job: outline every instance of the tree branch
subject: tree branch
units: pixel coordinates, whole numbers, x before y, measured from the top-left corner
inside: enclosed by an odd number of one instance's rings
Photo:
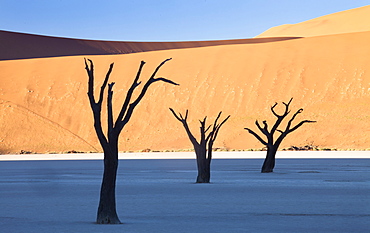
[[[124,103],[119,114],[115,123],[115,125],[119,125],[119,122],[121,122],[126,112],[134,91],[141,83],[142,82],[138,82],[138,80],[140,76],[144,65],[145,65],[145,61],[141,61],[137,74],[133,82],[126,95]]]
[[[270,108],[274,116],[275,115],[278,119],[279,117],[281,116],[277,114],[274,109],[278,104],[276,101],[275,104]]]
[[[180,122],[187,121],[182,117],[181,113],[179,113],[180,117],[178,116],[172,108],[170,108],[168,109],[172,112],[176,119],[180,121]]]
[[[290,133],[294,131],[304,124],[305,123],[316,123],[316,121],[307,120],[303,120],[305,121],[302,121],[298,124],[288,131],[288,133]]]
[[[210,142],[208,141],[213,137],[213,133],[215,132],[211,131],[208,135],[206,139],[206,142]],[[211,126],[211,125],[210,124],[210,126]]]
[[[168,79],[161,77],[159,78],[153,79],[153,82],[160,81],[166,82],[174,85],[180,85]]]
[[[264,128],[261,127],[257,119],[255,122],[255,123],[258,128],[262,133],[268,137],[270,136],[270,135],[267,129],[268,127],[267,123],[268,122],[264,121],[263,120]]]
[[[96,103],[95,101],[94,94],[94,66],[92,60],[88,59],[88,60],[90,64],[90,69],[87,62],[85,57],[84,62],[85,60],[85,68],[87,72],[89,78],[88,83],[88,95],[91,108],[93,113],[94,121],[94,128],[98,137],[99,141],[103,147],[108,143],[107,139],[102,129],[101,122],[101,102]],[[110,68],[106,76],[106,80],[109,75],[112,70],[113,66],[113,64],[111,64]]]
[[[114,63],[112,63],[111,62],[110,67],[107,73],[104,81],[101,87],[98,103],[100,106],[102,103],[103,99],[104,91],[106,87],[111,73],[114,65]]]
[[[88,94],[87,92],[90,102],[90,104],[93,110],[94,110],[94,105],[96,104],[94,96],[94,73],[93,75],[94,66],[92,60],[88,59],[88,60],[90,63],[90,68],[89,68],[86,57],[85,59],[84,57],[85,64],[85,68],[87,72],[89,78],[88,81]]]
[[[204,140],[206,139],[205,132],[206,117],[207,118],[206,116],[203,120],[204,121],[199,120],[200,124],[201,124],[200,131],[200,140],[199,144],[201,144],[201,145],[207,142]]]
[[[205,133],[210,129],[212,125],[210,125],[205,129]]]
[[[159,69],[163,64],[172,59],[167,59],[161,63],[156,69],[153,73],[151,77],[145,84],[141,92],[134,102],[133,102],[130,104],[129,105],[126,113],[124,116],[123,120],[122,120],[119,122],[118,122],[119,128],[118,130],[120,131],[127,123],[130,119],[132,115],[134,110],[140,101],[141,101],[150,85],[155,82],[157,81],[161,81],[166,82],[172,84],[178,85],[178,84],[174,82],[164,78],[154,79],[155,74],[156,74]],[[117,119],[117,121],[121,120],[119,119]]]
[[[263,145],[267,145],[267,142],[266,142],[256,133],[252,130],[248,128],[243,128],[246,130],[251,134],[257,138]]]
[[[271,108],[272,113],[278,118],[283,118],[290,113],[289,109],[289,105],[290,105],[293,99],[294,98],[291,98],[288,103],[282,102],[285,106],[285,110],[283,114],[281,115],[277,114],[275,110],[274,109],[278,104],[276,101],[275,103]]]
[[[107,105],[107,111],[108,117],[107,115],[108,123],[108,139],[111,132],[113,129],[113,118],[112,101],[113,93],[112,89],[115,83],[113,82],[109,84],[108,83],[108,88]]]
[[[273,136],[275,132],[285,117],[290,113],[289,106],[291,103],[293,99],[294,98],[291,98],[288,103],[283,102],[284,106],[285,104],[285,109],[283,114],[282,115],[278,115],[274,110],[274,107],[277,106],[277,103],[275,103],[271,110],[276,117],[278,118],[274,125],[273,126],[270,133],[271,137],[269,140],[273,141]]]
[[[220,111],[213,124],[213,128],[212,130],[207,137],[206,142],[208,142],[208,155],[207,157],[209,164],[212,158],[212,150],[214,142],[216,139],[218,135],[219,131],[222,126],[230,117],[230,115],[223,120],[220,124],[217,123],[220,118],[222,111]]]
[[[155,76],[159,69],[167,62],[173,59],[171,58],[167,58],[169,59],[166,59],[161,63],[157,67],[150,78],[150,79],[154,79]],[[174,83],[172,84],[179,85],[175,83]]]
[[[214,142],[215,141],[217,136],[218,136],[218,133],[221,127],[230,117],[230,115],[228,115],[220,124],[216,126],[215,130],[213,131],[214,133],[212,138],[210,139]],[[217,120],[216,118],[216,120],[214,124],[216,124]],[[221,113],[221,111],[219,115],[220,117]]]
[[[191,132],[187,123],[188,110],[186,110],[186,114],[184,119],[181,114],[180,112],[179,115],[181,116],[178,116],[172,108],[169,108],[172,113],[175,117],[175,118],[181,122],[182,122],[183,125],[188,136],[190,140],[194,146],[198,146],[201,144],[199,143],[198,143],[196,139]]]
[[[297,111],[288,122],[286,128],[285,132],[286,131],[289,131],[292,123],[296,116],[304,111],[303,110],[301,107],[298,111],[297,109]]]
[[[218,121],[222,113],[222,112],[221,110],[215,120],[213,126],[214,124],[214,129],[215,129]]]
[[[289,106],[291,103],[293,99],[293,96],[289,101],[288,103],[283,102],[283,103],[286,107],[285,113],[286,112],[288,112]]]
[[[188,116],[188,110],[187,108],[184,120],[186,121]]]

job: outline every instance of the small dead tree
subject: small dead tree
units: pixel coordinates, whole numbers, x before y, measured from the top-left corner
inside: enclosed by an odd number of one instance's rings
[[[214,123],[210,125],[206,128],[206,121],[207,117],[200,121],[200,141],[198,142],[191,132],[188,125],[187,121],[188,113],[187,109],[184,118],[180,112],[178,116],[172,108],[170,108],[171,113],[172,112],[176,119],[180,121],[183,125],[189,138],[193,145],[196,155],[196,157],[198,172],[196,183],[210,183],[210,168],[212,156],[212,150],[214,142],[222,125],[229,119],[230,115],[226,118],[219,124],[218,121],[220,117],[222,112],[219,113]],[[210,129],[212,130],[206,135]]]
[[[266,173],[273,172],[275,164],[275,156],[279,146],[285,137],[290,133],[294,131],[300,127],[305,123],[313,123],[317,121],[304,120],[292,127],[292,123],[296,116],[304,110],[301,108],[296,112],[294,113],[292,117],[288,122],[284,131],[278,129],[278,128],[286,116],[290,113],[289,106],[293,99],[292,97],[288,103],[283,102],[285,109],[282,115],[276,114],[275,107],[279,104],[275,103],[271,108],[273,114],[277,119],[270,131],[269,131],[267,122],[263,120],[263,128],[260,124],[257,119],[255,123],[259,130],[266,136],[267,140],[262,139],[259,135],[249,128],[245,128],[248,132],[257,138],[261,143],[267,147],[267,154],[262,167],[261,172]],[[274,142],[274,134],[276,131],[280,133],[280,135]]]
[[[108,79],[113,69],[114,62],[111,64],[107,73],[104,81],[100,89],[99,97],[98,101],[95,100],[94,93],[94,67],[93,62],[89,59],[90,66],[85,58],[85,68],[89,77],[88,86],[88,96],[94,119],[94,127],[98,138],[104,153],[104,172],[101,186],[100,199],[98,209],[96,222],[99,224],[119,224],[120,221],[116,212],[115,190],[116,184],[116,177],[118,165],[118,146],[119,136],[123,128],[130,120],[134,110],[144,96],[150,85],[157,81],[161,81],[175,85],[179,85],[172,81],[161,77],[156,79],[155,76],[158,71],[169,59],[164,60],[155,70],[143,87],[140,93],[132,103],[131,101],[134,90],[142,83],[138,81],[145,62],[143,60],[140,65],[135,79],[128,91],[121,109],[118,116],[114,122],[113,118],[112,103],[114,81],[108,84]],[[108,85],[107,102],[107,132],[105,135],[102,128],[101,114],[104,91],[107,85]]]

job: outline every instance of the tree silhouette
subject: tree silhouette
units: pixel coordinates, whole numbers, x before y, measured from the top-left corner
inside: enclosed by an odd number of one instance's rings
[[[119,224],[120,222],[116,210],[115,192],[116,182],[116,177],[118,165],[118,144],[119,136],[123,128],[130,120],[134,110],[144,96],[150,85],[157,81],[161,81],[175,85],[179,85],[172,81],[161,77],[156,79],[155,76],[161,66],[171,59],[166,59],[157,67],[143,87],[140,93],[132,103],[131,100],[134,90],[142,83],[138,81],[145,62],[141,61],[136,77],[133,82],[127,93],[123,104],[118,116],[114,122],[113,118],[112,103],[114,81],[108,84],[108,80],[113,69],[114,63],[111,64],[101,87],[97,103],[94,96],[94,66],[92,60],[88,59],[90,66],[85,58],[85,68],[89,77],[88,84],[88,96],[94,119],[94,127],[98,138],[104,153],[104,172],[101,187],[100,198],[96,222],[100,224]],[[107,85],[108,85],[107,100],[107,134],[105,135],[102,128],[101,115],[102,106],[104,91]]]
[[[218,121],[220,117],[222,112],[219,113],[214,123],[210,125],[206,128],[206,121],[207,117],[200,121],[200,141],[198,142],[191,132],[188,125],[187,121],[188,113],[187,109],[184,118],[180,112],[178,116],[172,108],[170,108],[171,113],[172,112],[176,119],[180,121],[183,125],[189,138],[193,145],[196,155],[197,164],[198,172],[196,183],[210,183],[210,167],[212,156],[212,148],[215,140],[222,125],[229,119],[230,115],[226,118],[219,124]],[[207,136],[208,130],[209,132]]]
[[[271,108],[272,113],[277,119],[270,131],[269,131],[267,122],[263,120],[263,128],[260,124],[257,119],[255,123],[259,130],[266,136],[267,140],[262,139],[259,135],[249,128],[245,128],[248,132],[257,138],[261,143],[267,147],[267,154],[262,167],[261,172],[266,173],[273,172],[275,164],[275,156],[279,146],[285,137],[290,133],[294,131],[300,127],[305,123],[313,123],[317,121],[304,120],[292,127],[292,123],[296,116],[304,110],[301,108],[294,113],[292,117],[288,122],[284,131],[278,129],[278,128],[286,116],[290,113],[289,106],[293,99],[292,97],[288,103],[283,102],[285,109],[282,115],[277,114],[274,108],[279,104],[275,103]],[[276,131],[280,133],[280,135],[274,142],[274,134]]]

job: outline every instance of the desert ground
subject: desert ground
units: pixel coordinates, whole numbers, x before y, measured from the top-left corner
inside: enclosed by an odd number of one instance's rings
[[[66,155],[45,155],[44,160],[31,160],[32,155],[15,155],[29,158],[17,158],[1,155],[0,169],[1,195],[0,232],[133,232],[137,233],[144,232],[367,232],[370,227],[370,167],[369,152],[331,152],[278,152],[278,157],[274,173],[264,174],[260,172],[262,152],[215,152],[215,158],[212,163],[212,175],[210,184],[195,184],[196,173],[196,163],[192,153],[139,153],[121,154],[117,185],[117,211],[123,224],[111,226],[94,224],[98,202],[103,163],[101,154],[81,155],[82,154]],[[13,158],[7,161],[3,156]]]
[[[264,147],[243,128],[248,127],[257,130],[254,120],[267,120],[270,127],[276,119],[269,109],[278,101],[277,112],[283,111],[283,103],[294,97],[291,106],[292,113],[301,108],[305,110],[295,119],[296,124],[302,120],[316,120],[315,124],[305,125],[287,137],[280,148],[309,145],[323,149],[352,150],[365,150],[370,148],[370,55],[370,30],[358,22],[367,22],[370,5],[314,19],[320,23],[311,24],[306,21],[295,25],[294,33],[287,36],[278,33],[252,39],[223,41],[193,42],[124,42],[92,41],[21,34],[2,31],[0,74],[0,154],[14,154],[22,151],[37,153],[65,153],[69,151],[102,152],[93,128],[92,115],[87,96],[87,77],[83,58],[92,59],[95,65],[95,88],[99,89],[110,64],[115,63],[110,81],[115,82],[113,104],[115,117],[120,108],[127,90],[134,78],[141,60],[146,61],[140,80],[145,82],[160,62],[168,58],[173,58],[159,70],[157,77],[165,77],[181,85],[175,86],[164,83],[156,83],[150,87],[146,95],[135,111],[131,120],[122,131],[118,149],[123,152],[158,151],[184,151],[193,148],[182,126],[168,110],[171,106],[177,112],[189,111],[188,123],[193,132],[198,132],[199,120],[207,116],[211,123],[221,110],[224,116],[232,115],[222,128],[214,147],[224,151],[258,149]],[[299,33],[315,28],[315,33],[307,35]],[[103,119],[107,116],[103,108]],[[346,27],[340,27],[345,20]]]

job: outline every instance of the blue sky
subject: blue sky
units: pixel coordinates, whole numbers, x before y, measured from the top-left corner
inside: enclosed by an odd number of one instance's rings
[[[274,26],[291,23],[297,23],[327,14],[363,6],[370,4],[370,0],[311,0],[307,1],[297,0],[140,0],[15,0],[0,0],[0,30],[4,30],[62,37],[104,40],[135,41],[177,41],[230,39],[251,38]]]

